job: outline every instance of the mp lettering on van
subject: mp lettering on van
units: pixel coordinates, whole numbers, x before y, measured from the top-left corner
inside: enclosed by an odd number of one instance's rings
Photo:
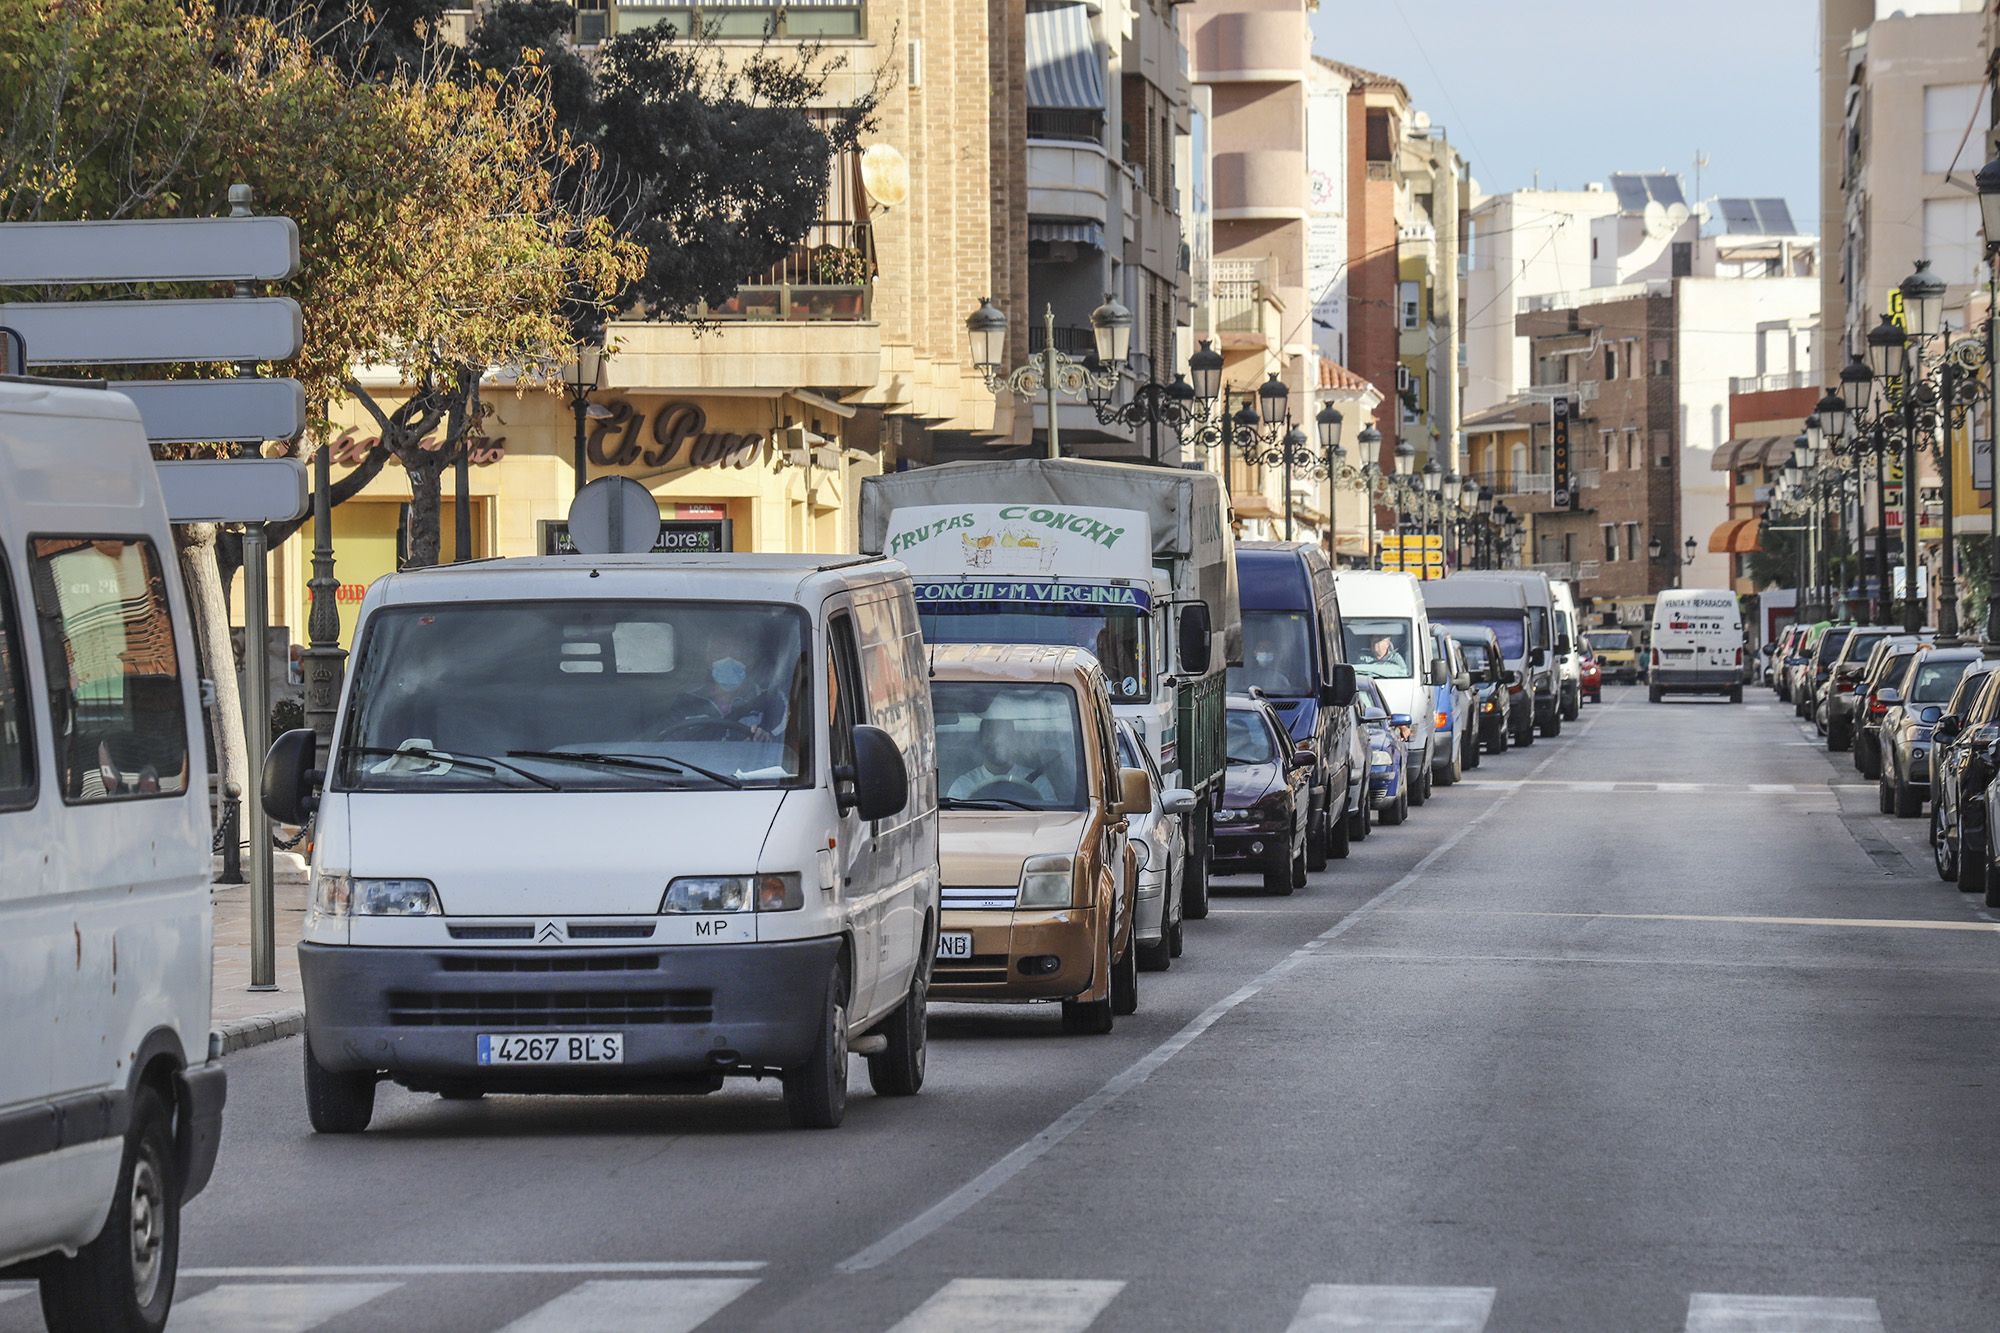
[[[721,937],[728,933],[730,922],[725,918],[698,919],[694,923],[694,932],[697,937]]]

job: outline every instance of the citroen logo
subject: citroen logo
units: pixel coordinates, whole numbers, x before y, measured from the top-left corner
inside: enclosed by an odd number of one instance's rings
[[[564,937],[561,927],[556,921],[551,920],[542,922],[536,936],[536,942],[563,942]]]

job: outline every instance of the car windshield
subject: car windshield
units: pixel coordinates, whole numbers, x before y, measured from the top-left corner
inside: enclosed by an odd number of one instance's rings
[[[1486,642],[1482,640],[1458,639],[1460,649],[1469,671],[1477,675],[1487,672],[1495,664]]]
[[[1082,810],[1088,788],[1076,694],[1062,685],[1003,682],[932,681],[931,689],[936,728],[940,786],[943,807],[1049,810]]]
[[[1816,665],[1823,666],[1831,664],[1837,657],[1852,629],[1845,627],[1836,627],[1828,630],[1821,639],[1815,653]]]
[[[923,636],[929,643],[1006,643],[1080,647],[1094,654],[1102,665],[1113,702],[1144,702],[1152,697],[1152,667],[1147,616],[1138,609],[1079,604],[1066,604],[1000,609],[988,603],[971,604],[925,601],[919,604]]]
[[[1877,633],[1871,634],[1864,631],[1853,635],[1845,647],[1843,657],[1845,662],[1855,665],[1864,664],[1876,646],[1889,636],[1885,633]]]
[[[1360,705],[1362,718],[1367,721],[1385,721],[1390,716],[1386,702],[1379,689],[1372,682],[1363,680],[1357,692],[1357,701]]]
[[[1920,705],[1942,703],[1950,699],[1954,690],[1970,664],[1967,659],[1937,662],[1927,661],[1917,668],[1907,696],[1908,702]]]
[[[1243,665],[1227,668],[1227,688],[1233,693],[1244,693],[1254,686],[1273,696],[1297,698],[1310,694],[1313,677],[1311,644],[1312,622],[1303,612],[1245,611],[1242,616],[1243,644]]]
[[[1456,615],[1446,624],[1453,627],[1460,626],[1489,629],[1494,632],[1504,659],[1519,659],[1525,656],[1526,649],[1525,634],[1525,621],[1518,617],[1473,618],[1462,615]]]
[[[1406,679],[1413,675],[1411,643],[1413,623],[1407,619],[1380,617],[1345,617],[1342,622],[1342,633],[1346,656],[1359,673],[1379,678]]]
[[[552,601],[395,607],[371,616],[359,653],[336,777],[340,789],[382,791],[638,789],[795,786],[807,770],[811,716],[805,616],[793,606],[700,602]]]
[[[1622,630],[1613,631],[1591,631],[1584,636],[1589,647],[1596,652],[1618,651],[1629,650],[1632,646],[1631,634]]]
[[[1229,709],[1227,715],[1227,761],[1232,764],[1263,764],[1275,762],[1278,757],[1276,741],[1262,713],[1252,709]]]

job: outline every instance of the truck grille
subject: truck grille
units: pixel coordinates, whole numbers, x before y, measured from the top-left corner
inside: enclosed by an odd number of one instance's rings
[[[569,953],[494,951],[481,954],[445,954],[438,958],[440,970],[449,973],[585,973],[658,971],[661,959],[655,954],[625,954],[584,951]]]
[[[387,996],[390,1025],[404,1027],[463,1027],[490,1030],[615,1028],[677,1024],[705,1024],[713,1021],[713,991],[706,989],[514,992],[393,991]]]

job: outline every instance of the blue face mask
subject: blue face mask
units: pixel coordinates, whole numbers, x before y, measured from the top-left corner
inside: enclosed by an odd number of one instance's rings
[[[725,689],[733,690],[740,687],[747,679],[747,665],[731,657],[715,661],[711,669],[711,676],[715,683]]]

